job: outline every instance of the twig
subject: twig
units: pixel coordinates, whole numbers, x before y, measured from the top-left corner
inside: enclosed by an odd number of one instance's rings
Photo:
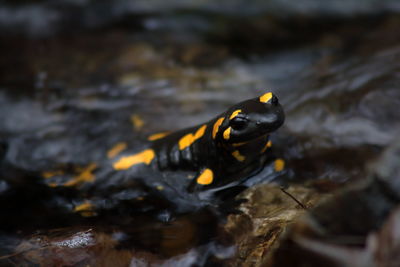
[[[282,187],[280,188],[282,192],[283,192],[293,200],[301,207],[306,210],[308,210],[307,206],[302,203],[291,194],[288,192]]]

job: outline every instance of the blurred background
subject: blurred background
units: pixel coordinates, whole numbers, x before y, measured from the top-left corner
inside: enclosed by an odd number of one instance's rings
[[[280,0],[252,1],[231,0],[227,1],[164,1],[152,0],[134,1],[55,0],[51,1],[3,1],[0,7],[0,135],[19,150],[26,150],[20,140],[22,135],[28,135],[28,139],[37,138],[37,131],[52,138],[62,135],[63,145],[58,138],[51,149],[30,150],[24,157],[24,168],[40,165],[45,159],[56,158],[61,161],[78,160],[70,156],[82,152],[90,156],[98,145],[93,143],[94,135],[109,144],[132,134],[132,128],[126,126],[133,116],[140,121],[133,129],[140,135],[162,130],[173,130],[206,121],[232,104],[271,90],[277,94],[287,113],[286,130],[302,142],[290,151],[291,157],[303,158],[304,153],[315,159],[323,155],[339,153],[334,161],[346,161],[338,166],[303,166],[302,170],[317,168],[326,175],[345,180],[358,172],[350,168],[354,161],[362,162],[386,145],[396,136],[400,114],[397,109],[400,102],[399,75],[400,3],[395,0],[332,0],[328,1],[304,0],[293,2]],[[345,174],[341,173],[343,163],[347,165]],[[36,137],[28,134],[36,131]]]
[[[135,0],[98,1],[94,0],[22,0],[0,2],[0,141],[7,146],[6,158],[14,167],[29,171],[40,171],[61,163],[84,164],[101,159],[109,148],[118,141],[129,139],[134,145],[141,146],[146,136],[155,132],[182,128],[208,120],[234,103],[272,91],[277,95],[287,114],[286,124],[277,134],[281,140],[278,145],[294,174],[290,182],[325,180],[340,184],[365,178],[369,163],[380,155],[384,148],[399,138],[400,104],[400,2],[396,0],[300,0],[296,1],[278,0],[213,0]]]

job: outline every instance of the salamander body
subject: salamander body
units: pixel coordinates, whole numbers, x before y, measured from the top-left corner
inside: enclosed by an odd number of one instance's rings
[[[222,185],[234,180],[243,179],[260,169],[267,161],[270,145],[269,134],[279,128],[284,123],[284,112],[276,96],[269,92],[261,96],[241,102],[231,107],[225,112],[205,123],[169,134],[157,134],[150,137],[151,143],[150,147],[138,153],[120,156],[113,164],[113,168],[117,171],[122,171],[132,168],[139,164],[146,164],[160,170],[184,170],[197,172],[197,176],[187,189],[192,192],[195,188],[201,190]]]
[[[172,202],[172,211],[190,210],[192,204],[199,202],[212,202],[218,192],[236,187],[247,187],[269,179],[271,173],[280,172],[284,165],[283,160],[277,160],[272,152],[270,134],[278,129],[284,122],[284,112],[276,96],[270,91],[261,96],[238,103],[207,122],[171,133],[160,133],[149,136],[147,146],[139,151],[125,142],[118,143],[109,150],[104,160],[79,167],[71,166],[40,172],[38,179],[28,179],[23,183],[25,187],[32,188],[32,182],[48,186],[55,206],[60,205],[70,210],[84,214],[96,214],[87,211],[103,209],[114,210],[121,203],[127,203],[127,210],[149,210],[142,200],[164,199],[156,203]]]

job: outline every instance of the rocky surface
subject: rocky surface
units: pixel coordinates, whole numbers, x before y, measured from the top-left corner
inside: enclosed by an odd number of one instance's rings
[[[287,113],[286,126],[275,135],[274,147],[285,159],[289,176],[279,181],[294,197],[307,206],[307,212],[275,185],[262,185],[245,192],[242,196],[250,200],[242,206],[243,215],[233,215],[217,223],[207,237],[218,242],[204,242],[197,248],[192,241],[203,234],[191,217],[176,220],[187,228],[187,239],[181,237],[175,227],[155,226],[158,234],[167,232],[183,242],[156,244],[146,227],[140,241],[149,244],[144,252],[116,247],[113,231],[80,225],[75,228],[63,228],[54,235],[53,229],[23,229],[12,233],[0,228],[0,265],[21,262],[56,264],[60,259],[57,253],[66,254],[64,265],[78,265],[82,262],[116,261],[122,266],[148,263],[189,265],[194,262],[221,262],[249,266],[309,264],[313,266],[344,266],[362,266],[366,262],[372,266],[387,266],[396,261],[398,218],[398,164],[399,103],[400,16],[397,1],[329,1],[304,0],[290,6],[287,1],[257,1],[250,5],[245,1],[214,2],[206,1],[134,1],[66,1],[47,1],[8,2],[0,5],[0,156],[21,172],[15,172],[15,183],[30,179],[29,172],[62,164],[84,164],[96,160],[118,141],[127,140],[139,148],[148,134],[166,130],[174,130],[207,120],[232,104],[270,90],[277,94]],[[3,203],[9,220],[18,212],[30,208],[28,191],[11,213],[9,203]],[[77,239],[89,241],[78,248],[63,245]],[[0,193],[3,197],[10,188],[6,182],[0,181]],[[203,259],[204,250],[215,256]]]

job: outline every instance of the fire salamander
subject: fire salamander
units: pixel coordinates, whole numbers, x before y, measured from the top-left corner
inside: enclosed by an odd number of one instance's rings
[[[242,183],[262,170],[266,166],[271,166],[274,171],[281,171],[284,167],[284,161],[273,157],[269,151],[272,145],[269,134],[277,130],[284,123],[284,112],[276,96],[270,91],[261,96],[241,102],[231,107],[225,112],[205,123],[171,133],[158,133],[148,137],[149,144],[145,149],[132,154],[126,142],[118,143],[107,152],[107,162],[100,164],[91,164],[80,170],[80,173],[72,178],[61,171],[56,171],[43,173],[46,181],[51,187],[68,186],[79,187],[85,197],[74,203],[74,210],[88,216],[93,214],[90,210],[102,206],[111,206],[113,201],[131,199],[142,200],[149,195],[152,190],[171,201],[180,198],[175,207],[181,207],[183,202],[192,204],[211,197],[206,192],[214,192],[231,187]],[[68,177],[67,181],[59,177]],[[122,190],[114,189],[118,187]]]

